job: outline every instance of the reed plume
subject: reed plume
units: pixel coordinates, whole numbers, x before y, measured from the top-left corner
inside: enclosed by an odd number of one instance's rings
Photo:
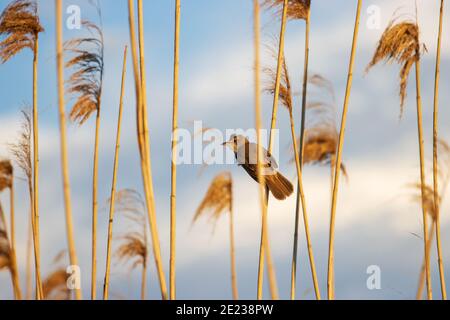
[[[347,81],[342,114],[340,131],[336,156],[336,161],[334,171],[334,180],[332,200],[330,219],[329,244],[328,263],[327,269],[328,273],[327,280],[327,293],[328,299],[335,299],[334,290],[334,243],[335,225],[337,201],[339,183],[342,161],[342,151],[344,143],[348,108],[353,80],[353,73],[359,29],[361,8],[362,6],[362,1],[358,0],[356,9],[356,13],[351,52],[347,77]]]
[[[38,249],[34,240],[35,220],[33,202],[33,189],[32,166],[31,143],[32,128],[31,117],[28,111],[22,110],[21,112],[22,116],[21,131],[19,132],[19,136],[16,143],[9,145],[9,151],[16,164],[24,176],[27,184],[30,206],[30,219],[28,223],[29,226],[27,246],[27,293],[26,298],[30,300],[31,288],[31,248],[34,248],[34,254],[36,285],[36,294],[38,294],[39,288],[38,283],[41,283],[40,274],[40,261],[37,259],[38,255]]]
[[[307,122],[305,126],[303,156],[303,165],[331,165],[331,182],[333,182],[333,168],[335,165],[335,159],[338,143],[338,135],[336,120],[335,95],[332,83],[327,79],[321,75],[317,74],[313,74],[308,79],[309,85],[316,87],[324,94],[329,96],[328,100],[320,98],[312,99],[307,104],[306,110],[307,110],[306,118]],[[347,176],[347,171],[345,165],[341,162],[341,171],[344,176]],[[294,162],[294,159],[290,161]]]
[[[439,194],[438,167],[438,125],[439,99],[440,64],[441,56],[443,15],[444,7],[444,0],[441,0],[440,8],[439,23],[437,46],[436,64],[435,73],[434,101],[433,112],[433,191],[435,210],[435,217],[434,221],[436,229],[436,239],[440,280],[442,300],[446,300],[447,298],[444,268],[442,252],[440,216],[440,207]]]
[[[132,270],[142,265],[141,288],[141,299],[145,301],[146,295],[146,287],[147,267],[148,255],[149,251],[148,244],[147,225],[145,213],[146,209],[145,202],[137,191],[130,189],[124,189],[117,192],[115,198],[116,208],[116,212],[121,213],[128,221],[132,222],[132,227],[127,233],[118,237],[120,243],[115,253],[118,262],[130,264],[131,262],[131,271]]]
[[[0,193],[5,190],[9,188],[10,200],[10,226],[11,250],[10,250],[12,274],[13,278],[15,300],[22,300],[22,295],[19,280],[18,272],[16,251],[15,230],[15,214],[14,210],[15,206],[14,199],[14,169],[10,160],[4,160],[0,162]]]
[[[78,265],[78,261],[75,244],[73,225],[73,221],[71,201],[69,169],[67,149],[67,140],[65,107],[64,86],[64,60],[62,20],[62,0],[55,0],[56,50],[57,79],[58,97],[58,106],[60,133],[60,141],[61,163],[63,182],[63,188],[65,212],[66,228],[67,239],[69,251],[70,265]],[[77,300],[82,300],[81,288],[77,288],[75,291],[75,296]]]
[[[92,195],[92,258],[91,281],[91,299],[96,300],[97,240],[98,198],[98,174],[99,138],[101,107],[101,101],[103,84],[104,64],[104,39],[102,29],[94,23],[87,21],[83,21],[82,26],[89,32],[89,36],[82,38],[77,38],[70,40],[65,43],[65,48],[66,52],[70,57],[66,63],[65,67],[74,71],[67,82],[67,93],[74,96],[76,99],[72,107],[70,114],[70,119],[75,122],[81,125],[87,121],[94,112],[96,116],[94,147],[93,172]],[[101,19],[100,7],[97,7],[100,18]]]
[[[43,291],[45,300],[71,300],[71,290],[68,288],[67,283],[69,276],[64,267],[56,267],[54,271],[53,271],[44,279],[43,284]],[[55,258],[53,262],[54,264],[58,264],[65,256],[66,252],[62,250]]]
[[[14,295],[16,300],[21,300],[21,293],[19,281],[19,277],[16,259],[8,234],[6,220],[2,206],[0,202],[0,271],[5,268],[9,270],[11,277]]]
[[[304,20],[308,19],[310,7],[311,0],[288,0],[287,13],[287,19],[292,20]],[[275,9],[279,15],[283,11],[284,0],[263,0],[263,4],[266,8]]]
[[[138,0],[138,44],[136,40],[135,12],[133,0],[128,0],[130,41],[133,60],[133,67],[136,91],[136,107],[137,133],[143,182],[147,207],[147,211],[152,241],[153,251],[161,293],[162,300],[167,300],[167,289],[165,276],[162,262],[159,237],[156,218],[156,209],[154,196],[150,147],[150,140],[148,124],[147,95],[145,60],[144,25],[143,4],[142,0]],[[138,50],[139,52],[139,60],[138,57]]]
[[[4,10],[0,16],[0,56],[0,62],[4,63],[25,49],[30,49],[33,53],[33,115],[32,117],[33,123],[32,129],[33,141],[33,212],[35,221],[33,231],[34,242],[37,249],[37,253],[38,267],[40,264],[39,208],[39,189],[38,185],[39,179],[39,155],[38,100],[37,96],[38,92],[37,86],[39,39],[39,33],[44,31],[39,19],[37,2],[33,0],[14,0]],[[40,276],[37,276],[37,298],[40,299],[42,295]],[[41,271],[37,269],[37,274]]]
[[[199,206],[193,219],[193,224],[200,218],[204,216],[208,217],[209,222],[213,223],[215,227],[219,219],[224,215],[228,213],[229,217],[230,254],[231,268],[231,274],[232,296],[234,300],[238,300],[238,289],[236,269],[235,247],[234,234],[234,223],[233,200],[233,184],[232,177],[230,172],[225,172],[216,176],[211,183],[208,190]]]
[[[400,73],[400,102],[401,116],[403,113],[403,108],[406,95],[407,84],[409,73],[413,65],[415,65],[416,77],[416,96],[419,150],[422,197],[422,208],[424,243],[424,253],[426,261],[427,294],[428,299],[432,299],[432,294],[429,251],[427,247],[428,235],[426,201],[426,183],[424,165],[423,127],[422,120],[422,104],[420,94],[420,64],[421,50],[426,47],[421,44],[419,38],[420,31],[417,21],[408,20],[402,21],[398,21],[398,19],[393,19],[388,25],[381,37],[379,41],[374,55],[366,70],[368,70],[380,61],[392,62],[396,62],[402,65]]]
[[[437,236],[437,226],[436,222],[438,215],[436,208],[440,207],[444,199],[450,180],[450,147],[443,139],[438,139],[437,143],[439,156],[437,159],[438,163],[436,166],[433,159],[433,171],[436,170],[441,184],[436,198],[434,186],[426,185],[425,190],[425,209],[432,222],[429,228],[429,233],[427,243],[427,250],[430,251],[435,233],[435,231]],[[424,256],[420,273],[419,282],[416,297],[417,300],[421,300],[423,295],[423,290],[425,285],[426,269],[426,260]],[[410,185],[414,191],[411,198],[415,203],[421,203],[422,199],[421,194],[421,184],[420,183],[414,183]],[[438,203],[436,206],[435,202],[437,198]]]

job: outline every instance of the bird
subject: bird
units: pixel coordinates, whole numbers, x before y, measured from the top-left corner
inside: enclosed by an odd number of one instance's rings
[[[262,169],[261,173],[264,178],[265,185],[277,200],[284,200],[291,196],[294,189],[292,183],[277,170],[278,165],[275,159],[267,150],[255,143],[251,143],[244,135],[232,135],[229,141],[222,144],[222,145],[230,148],[235,153],[235,157],[239,166],[243,167],[246,172],[257,182],[259,183],[258,178],[258,170],[257,166],[258,148],[261,148],[262,154],[261,165]]]

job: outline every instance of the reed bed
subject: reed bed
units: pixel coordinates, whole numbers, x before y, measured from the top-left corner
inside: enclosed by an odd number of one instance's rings
[[[31,108],[22,111],[21,126],[16,138],[8,145],[9,156],[0,160],[0,272],[10,273],[11,295],[17,300],[23,299],[19,271],[24,270],[26,283],[25,300],[82,300],[82,288],[69,289],[68,282],[72,280],[66,265],[80,266],[76,249],[71,196],[67,120],[82,126],[95,116],[95,122],[92,181],[90,299],[97,299],[97,266],[99,175],[99,154],[102,147],[100,131],[105,80],[105,54],[111,41],[103,32],[100,1],[89,0],[99,16],[99,24],[86,20],[81,21],[82,31],[74,31],[75,37],[63,43],[63,0],[55,0],[56,55],[45,58],[56,60],[59,141],[67,250],[58,254],[44,279],[41,274],[41,263],[40,228],[40,167],[38,83],[41,35],[46,31],[40,19],[38,0],[9,0],[0,14],[0,65],[8,63],[25,51],[32,55],[32,77]],[[290,156],[297,174],[297,192],[290,272],[277,275],[290,280],[289,298],[294,301],[298,295],[298,253],[299,223],[303,219],[309,265],[315,298],[322,299],[313,251],[303,176],[305,166],[319,165],[330,168],[331,198],[327,268],[327,299],[336,299],[335,277],[335,241],[338,197],[341,177],[348,178],[347,168],[342,160],[358,42],[362,0],[355,1],[356,12],[340,127],[337,122],[336,97],[332,83],[322,75],[310,73],[311,0],[253,0],[254,96],[255,127],[257,131],[257,145],[265,145],[261,132],[263,128],[262,91],[271,95],[269,156],[274,148],[280,106],[288,110],[291,142]],[[162,254],[157,218],[156,189],[153,178],[149,120],[161,114],[148,108],[152,99],[147,81],[147,67],[144,0],[128,0],[129,44],[134,77],[136,133],[143,196],[134,189],[119,189],[118,175],[121,144],[122,122],[129,111],[124,111],[128,46],[124,50],[109,208],[105,269],[102,298],[107,300],[116,281],[112,264],[140,272],[140,299],[147,299],[150,252],[155,263],[155,278],[158,282],[161,299],[177,300],[177,241],[183,240],[178,233],[177,219],[184,209],[181,203],[177,160],[181,138],[178,133],[182,92],[180,77],[180,59],[182,48],[181,0],[174,0],[173,57],[173,78],[170,109],[171,121],[167,126],[171,133],[171,149],[170,206],[165,213],[169,223],[167,237],[162,238],[167,255]],[[444,0],[440,4],[434,75],[432,170],[426,169],[424,130],[428,118],[422,111],[421,67],[422,57],[428,48],[421,41],[417,6],[415,18],[394,14],[380,38],[365,72],[382,63],[399,65],[399,90],[400,120],[406,112],[408,85],[413,68],[415,72],[417,127],[420,167],[420,179],[409,185],[412,203],[421,205],[423,229],[423,256],[416,295],[417,300],[423,299],[425,287],[429,301],[433,298],[431,251],[436,244],[441,297],[447,299],[441,224],[441,211],[450,179],[450,147],[439,135],[439,112],[442,44],[444,40]],[[231,298],[238,300],[243,293],[239,291],[238,276],[234,188],[238,182],[229,171],[222,171],[213,178],[192,219],[192,225],[204,218],[214,229],[227,218],[229,241]],[[267,270],[270,299],[279,299],[277,276],[269,239],[269,193],[263,172],[263,148],[258,148],[256,171],[250,175],[258,182],[259,203],[261,214],[256,299],[264,299],[264,275]],[[304,44],[302,74],[298,84],[291,80],[285,49],[288,27],[294,21],[300,22]],[[269,67],[261,68],[261,8],[267,11],[280,29],[274,45],[268,46],[273,60]],[[16,213],[17,204],[16,193],[22,181],[28,197],[24,203],[29,215],[26,219]],[[17,232],[27,227],[27,243],[17,243]],[[24,266],[18,265],[17,250],[26,247]],[[169,260],[167,280],[162,258]],[[191,182],[188,190],[195,196],[195,182]],[[8,203],[9,215],[2,209]],[[262,75],[269,80],[262,86]],[[213,129],[209,127],[201,130],[202,134]],[[300,132],[296,134],[296,124],[300,124]],[[158,144],[170,143],[157,139]],[[426,178],[432,171],[432,180]]]

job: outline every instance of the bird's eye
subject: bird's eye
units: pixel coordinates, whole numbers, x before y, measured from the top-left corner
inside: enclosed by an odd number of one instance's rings
[[[236,144],[237,142],[237,138],[236,135],[233,139]]]

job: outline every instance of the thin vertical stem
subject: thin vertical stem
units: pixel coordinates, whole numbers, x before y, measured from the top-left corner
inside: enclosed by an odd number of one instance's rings
[[[230,216],[229,223],[230,249],[231,267],[231,278],[232,290],[233,300],[237,300],[239,299],[238,290],[237,280],[236,263],[235,251],[234,230],[234,220],[233,205],[231,204]]]
[[[271,126],[268,151],[271,153],[273,148],[274,141],[273,132],[276,127],[279,101],[279,95],[281,79],[282,65],[282,61],[284,54],[284,48],[286,24],[287,20],[288,0],[284,0],[282,14],[279,41],[279,45],[277,61],[277,67],[275,83],[274,97],[272,109]],[[266,259],[268,264],[273,265],[272,257],[268,254],[270,249],[264,246],[264,242],[269,243],[266,231],[268,230],[267,225],[267,212],[269,197],[269,192],[268,188],[265,188],[265,208],[263,212],[261,231],[260,251],[259,262],[258,275],[257,296],[260,301],[263,295],[264,262]],[[271,294],[273,299],[278,296],[276,281],[276,276],[274,270],[268,270],[269,276],[269,283]],[[266,185],[262,180],[258,180],[264,186]],[[261,145],[260,140],[257,145]]]
[[[171,173],[171,185],[170,208],[170,299],[175,301],[176,297],[176,220],[176,198],[177,176],[177,155],[178,133],[177,134],[178,126],[178,106],[179,94],[178,90],[179,80],[179,58],[180,52],[179,48],[180,42],[180,6],[181,8],[180,0],[176,0],[175,7],[175,25],[174,48],[174,63],[173,86],[173,108],[172,131],[172,150]]]
[[[93,172],[92,197],[92,251],[91,282],[91,300],[96,300],[97,275],[97,232],[98,210],[98,176],[99,142],[100,120],[100,98],[99,100],[96,114],[95,135],[94,149]]]
[[[443,18],[444,0],[441,0],[438,37],[437,49],[434,93],[433,128],[433,182],[435,214],[436,234],[436,238],[438,258],[438,262],[442,299],[445,300],[447,299],[445,278],[443,261],[440,228],[440,209],[438,184],[438,123],[439,101],[439,90],[440,72],[441,50],[442,27],[443,23]]]
[[[348,108],[353,80],[353,72],[356,53],[357,42],[359,29],[362,0],[358,0],[356,14],[353,36],[351,53],[347,81],[341,124],[338,147],[336,157],[333,191],[330,221],[329,243],[327,289],[328,299],[334,299],[334,248],[335,226],[335,221],[340,172],[342,161],[342,152],[344,144],[346,124]]]
[[[70,261],[71,265],[78,266],[73,229],[73,223],[71,203],[69,170],[67,152],[67,141],[65,108],[64,89],[63,51],[62,15],[62,0],[55,0],[56,29],[57,59],[57,71],[58,99],[59,113],[60,135],[61,163],[62,168],[63,184],[64,198],[66,221],[66,228]],[[76,300],[81,300],[81,288],[76,288],[75,293]]]
[[[308,13],[306,18],[305,35],[304,69],[303,74],[302,112],[300,135],[299,164],[301,170],[303,167],[303,160],[304,140],[306,117],[307,88],[308,82],[309,49],[310,19],[310,9],[308,9]],[[300,176],[297,187],[296,214],[295,212],[294,241],[291,274],[291,292],[290,294],[291,300],[295,300],[296,288],[297,257],[298,255],[298,240],[299,216],[301,198],[304,197],[302,189],[302,182]],[[315,268],[311,268],[315,291],[316,299],[320,299],[320,292],[317,280]],[[308,244],[308,248],[310,248],[310,244],[308,239],[310,239],[309,230],[309,226],[307,223],[307,217],[304,213],[304,221],[306,217],[305,230],[307,230],[306,235]],[[310,265],[314,267],[314,258],[313,258],[312,249],[309,253]],[[296,146],[294,150],[298,150]],[[296,139],[294,135],[293,139]],[[296,144],[295,140],[293,144]]]
[[[145,300],[146,298],[146,286],[147,270],[147,266],[145,261],[143,264],[143,266],[141,278],[141,300]]]
[[[14,288],[14,294],[16,300],[21,300],[22,296],[18,271],[16,251],[15,232],[15,212],[14,207],[15,209],[14,202],[14,178],[12,173],[10,189],[10,223],[11,243],[10,247],[11,247],[12,270],[13,268],[12,277]]]
[[[108,227],[107,250],[105,274],[103,292],[103,299],[108,301],[109,289],[110,270],[111,260],[112,238],[115,207],[116,188],[120,146],[121,128],[122,119],[123,111],[123,103],[125,91],[126,68],[127,58],[127,46],[125,46],[124,53],[122,75],[121,88],[118,119],[117,126],[116,141],[113,171],[112,185],[110,199],[110,203],[109,218]]]
[[[36,271],[37,275],[36,277],[37,295],[42,299],[42,286],[40,272],[40,243],[39,212],[39,139],[38,132],[39,134],[38,119],[38,90],[37,86],[38,76],[38,62],[39,42],[38,35],[36,34],[34,43],[33,56],[33,113],[32,117],[33,125],[33,195],[33,211],[35,223],[34,224],[34,240],[36,259]]]
[[[425,285],[426,267],[426,261],[424,256],[421,268],[421,272],[420,272],[418,289],[416,295],[416,300],[421,300],[423,295],[423,290]],[[433,242],[435,230],[435,223],[432,223],[429,229],[429,236],[427,242],[427,247],[429,251],[431,250],[431,246]]]
[[[262,149],[258,147],[257,164],[257,173],[259,184],[260,198],[262,214],[261,241],[260,246],[260,253],[258,271],[257,294],[258,301],[262,299],[263,293],[264,257],[266,256],[268,266],[269,282],[272,299],[278,299],[278,293],[275,274],[269,246],[267,224],[267,217],[268,195],[265,186],[265,181],[261,165],[262,153]],[[257,135],[257,142],[260,146],[262,142],[261,133],[261,120],[262,116],[260,90],[261,92],[260,73],[260,9],[258,0],[254,0],[254,33],[255,67],[254,65],[255,73],[255,112]],[[282,38],[284,39],[284,32]]]
[[[424,242],[424,254],[426,265],[426,272],[427,294],[428,299],[431,300],[432,298],[431,275],[430,272],[430,260],[429,251],[427,247],[428,235],[426,204],[425,185],[426,187],[425,171],[424,164],[425,166],[424,153],[424,145],[423,130],[421,93],[420,78],[420,59],[418,58],[415,63],[416,75],[416,91],[417,113],[418,136],[420,163],[421,194],[422,203],[422,207]],[[420,57],[420,52],[417,52],[418,57]]]
[[[153,250],[158,276],[161,292],[162,299],[167,300],[167,289],[160,249],[160,244],[157,226],[154,194],[152,178],[150,147],[150,143],[148,127],[147,99],[146,86],[145,57],[144,29],[143,0],[138,0],[138,19],[139,41],[140,75],[141,109],[143,138],[142,136],[142,141],[144,145],[141,148],[145,164],[143,168],[144,184],[150,228],[151,232]]]
[[[301,202],[302,206],[303,216],[307,246],[310,264],[311,273],[315,292],[316,297],[317,301],[321,299],[316,270],[312,246],[308,220],[306,200],[305,198],[302,179],[302,171],[299,153],[295,152],[295,160],[298,179],[298,188]],[[292,109],[289,110],[291,133],[294,150],[298,150],[296,139],[294,119]],[[292,275],[295,282],[295,259],[293,262],[293,271]],[[293,297],[291,292],[291,299],[295,299],[295,294]],[[299,217],[296,217],[297,222]],[[293,252],[296,254],[296,251]],[[298,240],[297,238],[294,240]]]
[[[26,290],[25,299],[27,300],[31,300],[32,294],[32,246],[33,248],[32,241],[32,224],[30,220],[28,223],[26,255]]]

